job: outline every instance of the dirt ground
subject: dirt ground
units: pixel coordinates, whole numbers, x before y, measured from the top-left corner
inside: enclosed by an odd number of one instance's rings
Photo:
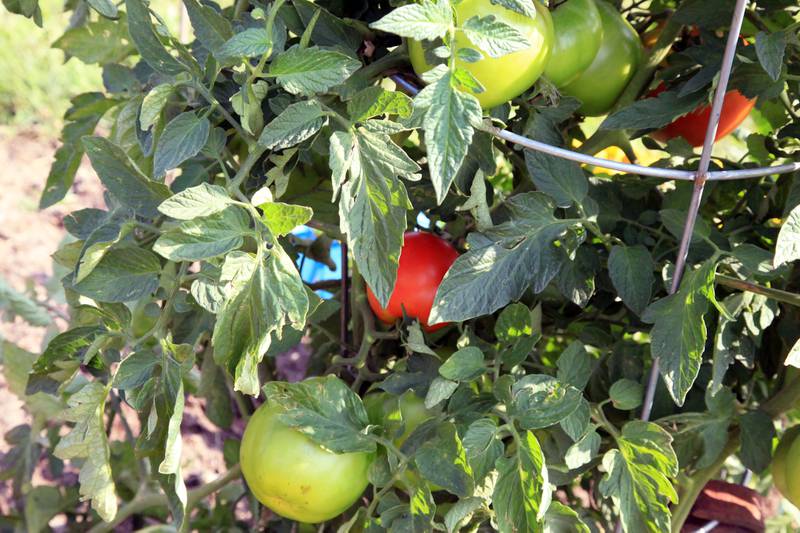
[[[58,142],[31,131],[13,133],[0,129],[0,276],[16,289],[22,291],[35,286],[38,299],[48,298],[43,285],[57,285],[58,281],[53,279],[52,254],[66,234],[62,221],[64,216],[74,210],[86,207],[103,207],[102,187],[86,159],[77,173],[75,183],[65,201],[44,211],[38,210],[38,199],[47,177],[54,152],[58,146]],[[188,398],[183,424],[183,471],[189,485],[210,481],[225,469],[221,454],[222,438],[219,432],[204,415],[200,400]],[[0,321],[0,336],[34,353],[39,353],[48,334],[45,328],[31,327],[17,319],[11,323]],[[27,417],[22,404],[8,389],[0,372],[0,404],[4,412],[0,420],[0,455],[9,449],[1,436],[15,426],[26,422]],[[4,508],[3,493],[8,494],[0,482],[0,509]],[[133,426],[137,426],[134,412],[127,410],[128,418]],[[55,308],[63,307],[61,303],[52,299],[48,302]],[[62,331],[67,323],[57,319],[56,324]]]

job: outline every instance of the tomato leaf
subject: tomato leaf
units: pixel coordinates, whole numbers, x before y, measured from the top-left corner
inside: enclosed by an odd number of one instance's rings
[[[371,28],[392,33],[404,37],[420,40],[433,40],[444,36],[449,30],[453,23],[453,17],[450,2],[446,0],[424,0],[420,3],[402,6],[395,9],[379,20],[370,24]]]
[[[773,263],[776,268],[784,264],[795,261],[800,258],[800,206],[796,206],[789,214],[783,223],[778,236]]]
[[[130,245],[126,245],[110,249],[86,277],[78,281],[66,279],[63,284],[81,294],[101,302],[126,302],[136,300],[155,291],[158,286],[158,277],[161,272],[161,265],[156,255],[149,251]]]
[[[192,111],[181,113],[169,122],[159,138],[156,147],[154,159],[154,168],[153,173],[155,177],[162,177],[166,171],[175,168],[188,159],[198,154],[205,145],[208,139],[211,125],[208,119],[199,117]]]
[[[452,75],[448,72],[421,92],[422,100],[430,98],[423,124],[428,155],[428,164],[438,203],[442,203],[466,155],[474,133],[474,128],[481,123],[481,109],[476,97],[454,88]],[[415,102],[421,101],[419,95]],[[428,90],[428,95],[422,95]]]
[[[583,398],[581,392],[573,386],[562,383],[553,377],[541,374],[533,374],[525,376],[514,384],[511,391],[512,396],[511,415],[518,420],[523,429],[538,429],[548,427],[556,424],[574,412],[579,406]]]
[[[143,0],[125,0],[129,31],[132,40],[145,62],[156,71],[168,75],[175,75],[187,70],[187,67],[168,52],[157,35],[150,18],[149,8]]]
[[[82,141],[87,154],[100,179],[108,190],[120,204],[140,213],[146,216],[155,214],[157,205],[171,195],[168,187],[162,183],[149,179],[121,148],[105,138],[99,137],[84,137]]]
[[[282,54],[278,55],[271,64],[268,72],[270,76],[276,77],[279,84],[289,93],[299,95],[307,95],[326,92],[331,88],[346,81],[348,77],[361,67],[360,62],[340,52],[312,47],[303,49],[298,46],[294,46]]]
[[[540,522],[548,508],[552,497],[544,455],[537,439],[531,431],[526,431],[519,438],[515,438],[518,450],[511,458],[502,457],[497,460],[497,467],[499,474],[492,496],[499,532],[510,533],[522,530],[533,531],[541,528]]]
[[[544,194],[534,192],[516,195],[505,203],[511,215],[510,220],[486,231],[484,235],[472,233],[468,239],[470,250],[455,261],[439,286],[429,320],[431,324],[453,321],[460,321],[491,313],[513,300],[519,299],[530,286],[536,293],[540,293],[561,269],[561,252],[552,243],[580,221],[553,217],[554,205]]]
[[[334,376],[295,383],[269,382],[265,384],[263,389],[268,401],[277,403],[287,409],[280,416],[281,421],[305,434],[318,444],[336,453],[365,452],[373,452],[376,448],[375,442],[364,435],[364,430],[369,423],[366,411],[360,398],[348,388],[346,384]]]
[[[476,45],[479,49],[491,57],[496,58],[527,48],[532,45],[527,38],[516,28],[496,19],[492,14],[484,17],[473,16],[464,22],[461,29],[470,41]]]
[[[405,188],[397,177],[413,177],[420,167],[412,160],[385,134],[376,134],[360,129],[352,132],[336,132],[331,140],[330,157],[332,161],[334,191],[339,191],[339,209],[341,230],[347,235],[348,243],[361,274],[382,305],[386,305],[393,291],[406,222],[406,211],[412,207]]]
[[[178,261],[195,261],[225,254],[242,246],[245,236],[254,234],[250,226],[250,217],[240,206],[230,206],[220,211],[206,217],[196,218],[182,222],[178,227],[162,234],[153,245],[153,251],[169,260]]]
[[[420,472],[425,479],[460,497],[465,497],[471,495],[474,489],[473,471],[467,459],[466,452],[454,425],[449,422],[437,425],[435,437],[429,440],[417,449],[414,455],[414,460]]]
[[[292,147],[311,137],[319,131],[327,121],[325,114],[316,99],[296,103],[289,106],[267,125],[262,131],[258,141],[260,145],[273,150]]]
[[[651,349],[653,356],[660,359],[660,371],[670,393],[677,404],[682,405],[699,372],[706,341],[707,333],[704,317],[708,304],[714,297],[714,278],[716,266],[712,261],[706,261],[698,270],[687,272],[677,293],[656,301],[645,310],[642,319],[654,325],[651,331]]]
[[[654,267],[652,257],[646,248],[642,246],[627,246],[621,245],[612,247],[608,261],[608,270],[613,284],[625,304],[640,316],[649,303],[655,278],[653,273]]]
[[[653,422],[634,421],[626,424],[623,428],[621,436],[617,438],[619,449],[613,449],[604,454],[603,465],[607,473],[600,482],[599,488],[604,497],[612,499],[619,510],[621,522],[626,532],[647,532],[657,533],[670,530],[671,517],[668,502],[677,502],[678,496],[669,479],[678,473],[678,462],[671,445],[672,437]]]
[[[69,432],[61,438],[53,451],[54,455],[63,460],[77,459],[84,460],[80,469],[80,496],[91,500],[93,509],[106,521],[111,521],[117,514],[117,500],[110,462],[110,450],[103,420],[103,414],[109,388],[96,381],[87,383],[69,398],[63,415],[64,419],[76,425]]]

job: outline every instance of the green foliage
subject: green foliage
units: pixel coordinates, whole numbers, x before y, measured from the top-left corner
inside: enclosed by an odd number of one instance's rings
[[[202,397],[209,420],[234,435],[260,396],[282,407],[280,421],[334,454],[364,452],[375,458],[368,475],[373,488],[328,526],[342,531],[610,531],[618,521],[626,532],[680,531],[699,489],[734,455],[759,476],[769,466],[777,419],[796,404],[799,396],[786,365],[800,366],[795,263],[800,257],[800,181],[792,175],[707,183],[683,273],[675,267],[693,186],[605,173],[537,152],[524,153],[492,135],[490,124],[556,146],[621,147],[632,158],[632,139],[660,166],[695,169],[698,155],[679,139],[661,145],[647,135],[710,99],[721,54],[720,2],[646,2],[626,13],[639,28],[650,29],[665,15],[700,30],[682,32],[652,86],[634,86],[596,132],[576,114],[581,102],[558,95],[545,79],[509,104],[483,111],[474,95],[481,85],[451,59],[475,61],[507,55],[530,44],[519,30],[490,16],[456,20],[448,0],[424,0],[390,9],[385,2],[280,1],[222,6],[212,1],[183,0],[192,32],[186,39],[161,15],[158,2],[68,2],[73,22],[53,43],[73,60],[103,66],[103,84],[71,90],[61,141],[39,204],[53,206],[66,197],[84,153],[107,191],[105,209],[82,209],[64,218],[71,240],[54,253],[70,312],[39,355],[0,343],[4,377],[31,414],[31,424],[10,431],[3,473],[26,504],[12,520],[19,529],[38,530],[59,512],[73,518],[82,500],[81,521],[109,531],[134,516],[180,530],[291,528],[285,519],[263,512],[239,479],[234,439],[224,449],[231,470],[218,480],[188,491],[181,470],[181,424],[188,394]],[[755,46],[739,47],[731,85],[760,100],[751,124],[715,151],[713,165],[729,170],[789,162],[797,151],[797,15],[790,3],[754,4],[744,34]],[[404,232],[423,222],[462,252],[438,286],[427,329],[408,319],[390,325],[377,323],[367,303],[366,287],[383,306],[393,294],[401,258]],[[437,66],[424,74],[418,94],[406,95],[386,76],[407,68],[407,52],[396,36],[436,41]],[[36,326],[54,326],[38,299],[0,283],[0,312]],[[333,239],[344,246],[351,276],[342,285],[301,278],[302,262],[315,259],[330,265]],[[31,486],[36,456],[81,470],[78,487]],[[300,374],[315,377],[294,383],[285,369],[285,352],[301,343],[312,355]],[[108,430],[109,419],[136,412],[138,433],[121,438]],[[48,24],[35,0],[7,1],[5,9]],[[492,0],[524,17],[536,15],[534,0]],[[635,100],[664,80],[668,89],[656,98]],[[459,31],[478,49],[451,49]],[[659,388],[649,389],[647,374],[659,361]],[[310,239],[292,235],[304,223],[314,230]],[[638,420],[640,409],[653,407],[653,421]],[[644,61],[641,80],[652,78]]]

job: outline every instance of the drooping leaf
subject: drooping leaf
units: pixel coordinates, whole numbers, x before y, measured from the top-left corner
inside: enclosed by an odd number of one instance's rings
[[[69,283],[70,288],[81,294],[101,302],[123,302],[134,301],[155,291],[158,286],[161,269],[161,265],[156,255],[149,251],[133,246],[121,246],[110,250],[106,253],[90,274],[77,283]]]
[[[169,189],[162,183],[151,180],[142,172],[122,149],[104,137],[83,137],[83,145],[93,166],[103,184],[119,203],[144,215],[151,216],[156,215],[156,207],[171,194]]]
[[[282,406],[286,410],[280,416],[281,421],[300,431],[319,444],[336,453],[371,452],[376,449],[374,442],[362,433],[368,422],[367,413],[359,397],[354,393],[339,379],[334,376],[323,378],[316,378],[296,383],[272,382],[265,384],[264,391],[268,401]]]
[[[661,374],[673,399],[678,405],[682,405],[698,374],[702,360],[707,334],[704,316],[707,310],[708,302],[713,299],[715,264],[708,260],[695,271],[687,272],[677,293],[657,301],[650,305],[643,314],[643,321],[654,324],[651,333],[651,349],[653,356],[659,358]]]
[[[655,278],[653,272],[653,260],[648,250],[643,246],[625,246],[621,245],[613,247],[609,255],[608,264],[609,274],[614,285],[624,303],[635,312],[641,315],[649,303]]]
[[[68,434],[62,437],[54,449],[53,454],[63,460],[78,459],[83,461],[79,476],[81,496],[91,500],[93,509],[106,521],[111,521],[117,513],[117,501],[110,461],[110,450],[105,428],[103,413],[108,389],[97,381],[88,383],[69,398],[63,416],[66,420],[75,424]]]
[[[131,38],[142,57],[154,70],[167,75],[173,75],[178,74],[186,70],[186,66],[170,54],[166,49],[159,38],[153,26],[147,4],[142,0],[125,0],[126,10],[128,17],[128,25]]]
[[[508,221],[489,230],[483,235],[471,234],[468,240],[471,249],[456,260],[439,286],[430,317],[430,323],[464,320],[491,313],[512,301],[519,299],[528,287],[537,293],[541,292],[556,275],[561,267],[561,251],[552,244],[571,227],[577,224],[578,220],[558,219],[553,214],[554,206],[551,200],[540,192],[518,194],[505,202],[511,216]]]
[[[535,531],[541,529],[541,522],[549,506],[552,497],[544,455],[537,439],[531,431],[526,431],[516,441],[518,451],[510,458],[502,457],[496,462],[499,473],[492,497],[498,528],[501,533],[511,533],[521,531]]]

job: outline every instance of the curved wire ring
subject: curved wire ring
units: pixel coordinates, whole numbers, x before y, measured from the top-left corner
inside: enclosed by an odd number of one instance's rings
[[[650,167],[600,158],[544,143],[494,126],[487,125],[481,129],[499,138],[531,150],[537,151],[576,162],[627,173],[660,178],[690,181],[694,181],[697,171],[670,169],[659,167]],[[790,163],[781,165],[748,169],[712,171],[707,174],[707,181],[722,181],[753,178],[788,173],[800,170],[800,163]],[[418,88],[397,74],[389,76],[395,83],[406,91],[412,94],[419,92]]]

